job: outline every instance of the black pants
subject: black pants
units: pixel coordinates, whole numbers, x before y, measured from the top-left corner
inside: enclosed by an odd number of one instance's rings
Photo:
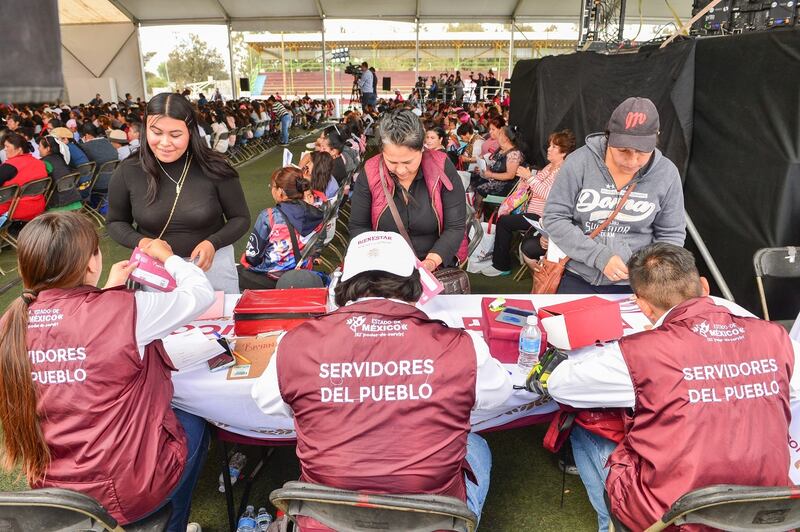
[[[530,213],[501,216],[497,221],[495,230],[496,232],[492,263],[493,267],[502,271],[507,271],[511,269],[511,244],[514,231],[530,231],[525,236],[522,243],[522,251],[525,256],[532,259],[538,259],[544,252],[540,244],[540,235],[533,236],[536,230],[525,220],[539,220],[539,215]]]
[[[255,272],[244,269],[239,269],[238,273],[239,279],[240,290],[251,289],[274,289],[277,281],[268,277],[267,275],[263,273]]]
[[[558,294],[631,294],[632,292],[630,285],[592,285],[579,276],[569,271],[565,271],[564,275],[557,291]]]

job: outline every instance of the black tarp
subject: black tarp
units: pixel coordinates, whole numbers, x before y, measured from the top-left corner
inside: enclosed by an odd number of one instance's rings
[[[0,48],[3,54],[2,71],[0,78],[0,102],[13,103],[53,102],[63,96],[63,84],[58,6],[57,0],[1,0],[0,5]]]
[[[550,133],[565,128],[573,130],[581,147],[587,134],[604,130],[614,107],[630,96],[649,97],[659,110],[661,125],[660,144],[668,156],[684,174],[691,144],[694,62],[694,41],[683,41],[665,49],[633,54],[607,55],[592,53],[579,53],[519,61],[516,65],[512,76],[511,123],[520,127],[527,149],[525,155],[539,165],[544,165],[547,140]]]
[[[751,258],[758,248],[800,244],[800,33],[796,30],[778,31],[684,41],[657,52],[606,56],[582,53],[519,62],[513,72],[511,122],[521,127],[535,163],[544,164],[544,146],[548,133],[567,126],[575,131],[581,144],[584,134],[603,129],[615,105],[630,95],[647,96],[657,104],[661,117],[660,148],[676,163],[684,180],[686,207],[739,304],[761,315]],[[784,280],[765,283],[772,319],[793,319],[800,308],[800,280]],[[688,237],[686,247],[696,250]],[[697,252],[700,267],[707,273]]]
[[[685,182],[685,201],[686,207],[739,304],[761,315],[752,262],[752,255],[758,248],[800,244],[800,33],[796,31],[777,31],[698,40],[696,55],[694,131],[691,157]],[[766,287],[771,319],[793,319],[800,309],[800,279],[768,282]]]

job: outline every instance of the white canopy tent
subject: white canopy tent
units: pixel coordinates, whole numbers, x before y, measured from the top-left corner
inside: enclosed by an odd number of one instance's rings
[[[138,93],[144,86],[138,30],[141,26],[183,24],[218,24],[227,26],[229,37],[231,31],[321,32],[321,47],[325,47],[324,19],[356,19],[402,21],[416,23],[418,36],[420,23],[480,22],[512,24],[509,58],[513,45],[513,23],[578,21],[584,4],[582,0],[563,1],[541,0],[460,0],[454,3],[438,0],[295,0],[289,2],[238,0],[60,0],[59,11],[61,20],[64,73],[71,96],[85,95],[89,84],[105,97],[114,98],[127,92]],[[691,16],[692,0],[631,0],[626,3],[626,19],[662,23],[680,18],[686,20]],[[138,61],[138,77],[130,69]],[[233,60],[231,56],[231,77],[233,81]]]

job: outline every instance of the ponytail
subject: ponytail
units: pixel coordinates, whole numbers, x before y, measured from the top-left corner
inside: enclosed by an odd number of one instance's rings
[[[0,423],[2,423],[2,467],[8,471],[13,470],[18,464],[22,464],[22,473],[26,476],[29,483],[35,483],[43,477],[50,461],[50,453],[39,424],[37,410],[37,394],[31,375],[32,370],[27,347],[28,306],[36,300],[36,292],[26,289],[21,296],[12,302],[3,318],[0,330]]]

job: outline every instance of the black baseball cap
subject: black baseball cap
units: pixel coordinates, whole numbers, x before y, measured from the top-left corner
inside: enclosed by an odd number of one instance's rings
[[[612,114],[607,127],[609,133],[608,146],[619,148],[628,148],[643,152],[651,152],[655,149],[660,126],[658,111],[652,101],[648,98],[630,97],[619,105]]]

